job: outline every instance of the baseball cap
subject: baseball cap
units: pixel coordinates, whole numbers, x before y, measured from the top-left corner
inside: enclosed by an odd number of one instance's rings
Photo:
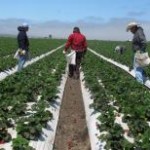
[[[21,26],[25,27],[29,27],[29,24],[25,22],[21,24],[23,25]]]

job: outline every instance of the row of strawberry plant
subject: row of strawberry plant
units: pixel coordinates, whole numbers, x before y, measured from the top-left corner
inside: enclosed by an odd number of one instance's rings
[[[11,140],[11,136],[8,131],[9,128],[14,128],[17,132],[17,138],[13,140],[13,149],[15,150],[20,149],[25,150],[30,147],[28,146],[29,140],[36,140],[41,133],[42,129],[47,126],[47,121],[51,120],[53,116],[51,112],[46,108],[50,107],[57,97],[57,93],[59,92],[57,88],[60,83],[62,74],[65,72],[65,60],[61,51],[57,51],[51,55],[30,66],[26,68],[21,72],[15,74],[11,76],[0,82],[0,102],[1,100],[0,107],[1,107],[0,114],[0,142],[8,142]]]
[[[100,54],[101,54],[118,62],[125,65],[130,67],[131,65],[132,67],[133,60],[132,43],[128,41],[124,42],[125,41],[104,41],[92,40],[94,41],[89,41],[88,44],[90,48],[91,48]],[[117,53],[114,51],[116,46],[118,45],[122,45],[126,47],[126,49],[122,55],[121,54]],[[147,47],[147,51],[150,52],[150,42],[148,42]],[[146,71],[149,75],[150,74],[150,70],[147,66]]]
[[[150,93],[148,89],[135,81],[136,80],[123,71],[116,67],[98,58],[94,55],[88,53],[84,61],[83,66],[83,72],[84,70],[86,84],[92,93],[92,97],[94,101],[91,107],[94,107],[95,111],[102,113],[98,118],[101,123],[98,126],[100,132],[107,131],[107,134],[103,134],[99,137],[106,141],[105,149],[110,149],[114,150],[123,149],[134,149],[138,148],[142,149],[148,149],[150,146],[150,142],[149,138],[150,128],[148,124],[150,120],[150,114],[149,116],[150,108]],[[124,132],[120,125],[115,123],[116,114],[124,114],[123,121],[127,123],[129,127],[130,131],[128,132],[128,136],[134,139],[134,143],[131,143],[126,140],[123,135],[125,131]]]
[[[3,71],[5,69],[9,69],[13,67],[17,62],[13,57],[17,49],[17,42],[15,38],[9,38],[1,37],[0,40],[0,57],[1,55],[0,62],[0,71]],[[30,40],[29,38],[30,44],[30,56],[31,58],[37,56],[38,56],[51,50],[63,44],[64,42],[64,40],[52,39],[35,39],[31,38]]]
[[[90,41],[89,43],[89,47],[96,51],[97,52],[105,56],[114,60],[122,63],[123,64],[127,65],[131,64],[132,51],[131,48],[131,42],[115,41],[103,41],[93,40],[95,41]],[[126,47],[126,51],[125,51],[122,56],[121,54],[115,52],[115,47],[118,45],[124,45]]]
[[[2,57],[6,57],[12,54],[13,54],[13,53],[17,46],[16,38],[14,38],[8,37],[10,38],[6,37],[0,37],[0,56]]]

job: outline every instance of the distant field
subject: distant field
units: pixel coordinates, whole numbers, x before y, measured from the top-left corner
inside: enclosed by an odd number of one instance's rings
[[[127,42],[117,41],[106,41],[92,40],[88,40],[88,47],[92,48],[92,49],[101,54],[112,59],[128,66],[131,66],[132,64],[132,57],[131,42],[125,41]],[[15,59],[13,59],[13,56],[15,52],[17,49],[17,42],[16,38],[6,37],[0,37],[0,70],[8,69],[12,67],[17,63]],[[66,41],[66,39],[53,39],[35,38],[31,38],[30,40],[29,38],[30,44],[30,53],[31,57],[34,57],[40,55],[57,47],[65,43]],[[126,50],[124,54],[122,55],[120,55],[114,52],[114,50],[117,45],[124,45],[126,48]],[[150,42],[148,42],[148,46],[147,49],[150,53]],[[148,68],[145,69],[149,70]]]

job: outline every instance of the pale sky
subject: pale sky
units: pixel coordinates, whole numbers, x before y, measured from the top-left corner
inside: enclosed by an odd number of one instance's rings
[[[150,10],[149,12],[150,0],[52,0],[26,0],[22,1],[18,0],[1,0],[0,9],[1,13],[0,14],[0,34],[17,34],[17,26],[21,25],[24,21],[30,24],[30,30],[28,34],[32,36],[48,36],[48,34],[52,34],[55,38],[56,37],[66,38],[70,32],[71,34],[73,26],[79,26],[82,32],[90,39],[118,40],[129,40],[132,36],[131,34],[126,32],[126,25],[131,21],[135,21],[141,24],[145,31],[146,36],[150,41],[150,33],[149,29],[150,23]]]

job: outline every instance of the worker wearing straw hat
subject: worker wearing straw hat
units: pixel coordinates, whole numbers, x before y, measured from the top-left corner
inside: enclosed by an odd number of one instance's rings
[[[138,50],[140,53],[144,53],[146,50],[147,44],[145,35],[142,27],[136,22],[130,22],[127,26],[126,31],[127,29],[127,33],[129,31],[133,34],[132,45],[133,55],[134,53],[133,60],[133,68],[135,72],[135,74],[137,81],[141,82],[139,83],[144,83],[146,79],[145,73],[144,69],[135,62],[135,54]],[[131,71],[131,68],[130,69]]]

